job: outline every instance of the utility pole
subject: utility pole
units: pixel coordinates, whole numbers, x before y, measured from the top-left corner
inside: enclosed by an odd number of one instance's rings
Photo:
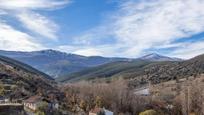
[[[188,86],[186,90],[185,88],[185,96],[186,108],[186,115],[189,115],[189,88]]]

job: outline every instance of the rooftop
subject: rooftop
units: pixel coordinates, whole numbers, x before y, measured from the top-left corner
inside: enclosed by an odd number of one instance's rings
[[[42,100],[42,97],[37,95],[33,96],[29,98],[26,100],[24,101],[27,103],[34,103]]]

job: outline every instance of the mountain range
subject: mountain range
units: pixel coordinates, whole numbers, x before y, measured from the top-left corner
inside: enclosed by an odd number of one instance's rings
[[[129,62],[140,59],[140,60],[153,61],[180,61],[180,59],[176,58],[172,58],[164,56],[162,56],[158,54],[150,54],[137,59],[123,58],[118,58],[116,57],[110,58],[98,56],[92,56],[88,57],[74,54],[70,54],[54,50],[49,49],[49,50],[36,51],[30,52],[8,51],[6,51],[0,50],[0,55],[9,57],[29,65],[53,77],[54,78],[56,78],[60,76],[64,76],[90,68],[95,67],[106,64],[120,61]]]
[[[0,55],[6,56],[22,62],[31,66],[55,78],[56,77],[60,76],[74,72],[76,72],[87,68],[96,66],[100,65],[114,61],[122,61],[122,60],[126,61],[128,59],[122,58],[106,58],[98,56],[94,56],[88,57],[72,54],[68,54],[66,53],[53,50],[41,50],[43,51],[25,52],[5,51],[0,51]]]
[[[87,57],[73,54],[69,54],[53,50],[42,50],[44,51],[26,52],[2,51],[0,51],[0,55],[5,55],[0,57],[0,64],[2,63],[12,67],[12,71],[22,72],[23,71],[22,75],[35,76],[41,76],[41,79],[44,79],[55,82],[53,80],[49,75],[53,75],[48,71],[54,72],[58,71],[63,72],[56,75],[61,76],[55,79],[60,82],[74,82],[84,80],[89,80],[94,81],[99,79],[103,80],[108,81],[116,79],[121,78],[121,77],[130,81],[131,86],[138,86],[142,84],[146,84],[149,82],[156,84],[165,81],[174,80],[183,78],[194,77],[204,73],[204,55],[200,55],[188,60],[184,60],[176,58],[172,58],[164,56],[157,54],[150,54],[143,56],[139,58],[132,59],[126,58],[109,58],[97,56]],[[5,70],[6,65],[1,71]],[[5,71],[1,73],[5,75]],[[74,71],[68,71],[72,69]],[[44,73],[50,73],[48,75]],[[26,74],[29,73],[30,75]]]
[[[84,80],[92,81],[100,79],[101,80],[110,81],[115,79],[122,78],[121,77],[130,81],[131,86],[141,86],[142,84],[146,84],[150,82],[154,84],[171,80],[173,80],[191,77],[196,77],[204,73],[204,55],[200,55],[198,56],[188,60],[176,61],[150,61],[142,59],[140,59],[134,60],[130,62],[124,61],[110,63],[96,67],[91,68],[78,72],[73,73],[59,78],[57,80],[61,82],[74,82]]]

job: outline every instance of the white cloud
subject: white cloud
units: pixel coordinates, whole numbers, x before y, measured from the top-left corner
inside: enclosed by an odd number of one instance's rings
[[[32,32],[36,33],[46,38],[55,39],[57,39],[57,35],[56,34],[59,29],[59,26],[53,21],[48,18],[50,17],[46,17],[36,12],[36,10],[40,10],[38,9],[44,10],[51,9],[55,9],[68,4],[71,1],[69,0],[12,0],[8,1],[4,0],[0,0],[0,9],[7,11],[8,9],[11,14],[10,15],[16,16],[23,25],[24,27],[28,29]]]
[[[1,15],[5,15],[8,14],[4,11],[0,9],[0,17]]]
[[[69,0],[0,0],[0,8],[10,10],[15,10],[30,9],[51,9],[63,6],[69,3],[71,1]]]
[[[155,46],[152,48],[158,49],[162,49],[175,48],[180,47],[185,43],[169,43],[171,44],[167,44]]]
[[[95,28],[98,32],[89,31],[85,34],[78,38],[85,38],[94,36],[94,38],[89,38],[84,40],[90,46],[91,44],[94,48],[94,40],[96,35],[102,42],[105,37],[104,34],[108,37],[112,36],[117,41],[112,45],[112,49],[121,45],[120,48],[126,49],[119,53],[122,55],[129,57],[135,57],[144,54],[148,50],[157,46],[165,46],[170,45],[176,40],[183,38],[187,38],[199,33],[204,32],[204,4],[204,0],[138,0],[128,0],[120,4],[120,10],[112,14],[111,18],[100,25],[104,28],[101,29]],[[99,34],[103,34],[102,38]],[[117,52],[112,52],[113,55]],[[109,30],[107,31],[103,30]]]
[[[70,3],[70,0],[0,0],[0,49],[3,50],[17,50],[26,51],[43,49],[47,45],[45,44],[41,45],[40,41],[45,41],[45,39],[51,40],[58,40],[57,33],[60,27],[53,21],[49,19],[50,18],[40,14],[39,14],[38,10],[56,10],[54,9],[63,7],[69,3]],[[3,20],[2,16],[6,17],[8,16],[13,18],[12,21],[20,21],[25,29],[24,31],[18,30],[9,23]]]
[[[201,20],[204,20],[204,14],[203,10],[204,2],[203,0],[174,0],[168,1],[164,0],[160,0],[146,1],[144,0],[138,3],[136,2],[128,2],[122,6],[122,9],[120,13],[124,13],[125,14],[116,18],[115,29],[116,27],[115,34],[119,41],[127,44],[133,46],[129,50],[130,56],[134,51],[141,52],[154,46],[157,46],[163,44],[168,44],[177,39],[184,37],[189,37],[192,35],[197,34],[204,31],[204,22]]]
[[[185,43],[181,44],[178,48],[170,53],[171,56],[176,56],[176,57],[188,59],[198,55],[200,55],[204,53],[204,41],[196,41],[198,42],[189,43]]]
[[[98,56],[102,55],[102,53],[96,49],[94,48],[86,48],[88,49],[75,50],[77,51],[73,52],[75,54],[87,56]]]
[[[33,38],[27,34],[17,30],[6,24],[2,22],[0,22],[0,49],[8,50],[21,51],[29,51],[41,49],[44,47],[39,44],[31,40],[33,39]]]
[[[37,13],[29,11],[25,11],[27,12],[23,12],[19,14],[17,14],[17,16],[22,23],[23,23],[24,27],[25,27],[31,31],[43,36],[44,37],[54,39],[58,38],[56,34],[59,28],[57,24],[56,24],[52,21],[48,19],[48,18],[41,15]]]
[[[125,57],[127,56],[121,55],[120,50],[120,45],[119,45],[114,48],[112,48],[112,45],[98,45],[100,46],[95,45],[93,48],[93,46],[89,46],[83,45],[85,46],[75,45],[66,45],[62,46],[59,46],[54,49],[64,51],[66,52],[80,55],[89,56],[99,56],[114,57]],[[113,54],[111,53],[116,52]]]
[[[97,46],[93,48],[94,47],[84,46],[77,46],[67,45],[63,45],[65,46],[60,46],[55,49],[59,50],[63,50],[63,51],[75,54],[86,56],[100,56],[104,54],[103,50],[102,49],[104,48],[100,47],[97,47]]]

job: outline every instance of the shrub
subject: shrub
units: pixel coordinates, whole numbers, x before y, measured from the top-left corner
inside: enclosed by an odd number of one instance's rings
[[[46,102],[41,102],[38,108],[38,111],[45,112],[48,108],[48,103]]]
[[[36,115],[45,115],[45,113],[40,111],[36,112]]]
[[[139,115],[160,115],[154,110],[147,110],[145,111],[140,113]]]
[[[3,84],[0,84],[0,95],[3,96],[5,92],[5,90]]]

